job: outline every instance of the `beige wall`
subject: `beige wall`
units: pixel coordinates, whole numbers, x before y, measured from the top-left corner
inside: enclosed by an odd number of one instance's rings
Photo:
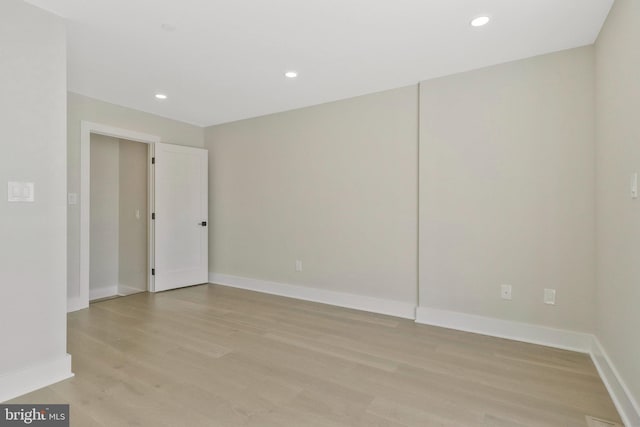
[[[148,144],[124,140],[119,140],[119,278],[118,282],[120,292],[128,293],[134,290],[147,290],[148,256],[148,220],[149,216],[147,207],[148,195],[147,189],[148,179]]]
[[[68,136],[67,151],[68,173],[67,177],[68,191],[72,193],[80,193],[80,128],[82,120],[158,136],[163,142],[198,147],[204,147],[204,129],[177,121],[111,104],[76,94],[68,92],[67,117]],[[80,224],[80,202],[76,205],[70,205],[68,209],[67,221],[68,241],[68,296],[72,298],[79,296]]]
[[[115,295],[117,291],[118,283],[119,259],[118,255],[119,247],[119,140],[101,135],[91,135],[91,196],[90,205],[91,209],[90,228],[90,299],[100,298]]]
[[[211,127],[206,130],[206,146],[209,150],[210,172],[210,271],[218,273],[413,303],[416,297],[417,169],[417,87],[413,86],[303,109]],[[303,272],[294,272],[296,259],[303,260]]]
[[[636,401],[640,404],[640,342],[638,330],[640,317],[640,199],[630,199],[630,175],[640,170],[640,2],[633,0],[616,0],[596,45],[597,141],[597,230],[598,252],[597,274],[598,280],[598,336]]]
[[[64,22],[57,17],[17,0],[2,0],[0,4],[0,125],[2,131],[2,153],[0,157],[0,270],[0,335],[2,339],[0,354],[0,402],[14,396],[16,392],[26,392],[23,388],[61,379],[66,362],[66,374],[70,373],[66,351],[66,194],[66,121],[66,47]],[[35,183],[35,201],[31,203],[7,203],[7,181],[26,181]]]
[[[428,81],[421,83],[420,120],[420,197],[419,274],[420,306],[579,331],[593,331],[595,303],[594,182],[594,96],[593,47],[585,47]],[[543,304],[543,288],[556,288],[557,304],[553,306]],[[513,285],[513,301],[500,299],[500,284]]]

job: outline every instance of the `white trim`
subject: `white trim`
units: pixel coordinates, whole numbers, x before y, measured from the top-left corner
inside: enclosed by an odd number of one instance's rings
[[[631,393],[609,357],[597,337],[591,334],[565,330],[469,314],[419,306],[416,311],[416,323],[425,324],[525,342],[590,354],[591,358],[617,409],[626,427],[640,427],[640,406]]]
[[[81,126],[80,149],[80,272],[79,295],[69,298],[68,305],[68,312],[87,307],[90,299],[89,285],[90,279],[90,146],[91,134],[96,134],[135,141],[152,145],[160,141],[160,137],[152,135],[92,122],[82,121]],[[149,265],[153,266],[153,256],[152,245],[153,233],[149,233]],[[153,194],[152,182],[150,173],[150,181],[148,185],[149,209],[152,209]],[[149,273],[149,289],[153,289],[153,278]],[[152,227],[151,221],[149,221],[150,227]]]
[[[631,393],[606,352],[597,337],[594,336],[592,341],[591,356],[592,360],[612,399],[626,427],[640,427],[640,406]]]
[[[399,317],[409,319],[415,319],[415,305],[411,303],[377,298],[302,286],[286,284],[209,272],[209,281],[214,284],[243,289],[321,303]]]
[[[112,297],[117,295],[118,291],[117,287],[112,286],[110,287],[98,288],[94,288],[90,289],[89,299],[92,301],[98,299]]]
[[[591,349],[592,335],[587,333],[583,333],[524,323],[493,318],[425,307],[418,307],[416,311],[416,323],[420,323],[508,339],[586,353],[590,353]]]
[[[210,282],[215,284],[339,306],[384,314],[411,319],[415,318],[416,323],[425,324],[486,335],[589,354],[626,427],[640,427],[640,408],[597,338],[591,334],[463,313],[418,306],[413,316],[414,308],[412,304],[319,289],[221,274],[210,272],[209,277]]]
[[[120,284],[119,283],[117,290],[117,295],[120,296],[126,296],[138,293],[144,292],[146,289],[140,289]]]
[[[155,156],[156,143],[149,144],[147,169],[148,173],[148,177],[147,194],[148,198],[147,205],[147,223],[148,243],[147,250],[148,254],[147,273],[147,291],[155,291],[155,277],[152,273],[152,271],[155,267],[155,221],[151,219],[154,212],[155,214],[155,163],[153,160]]]
[[[6,401],[47,386],[74,376],[71,370],[71,356],[66,353],[63,357],[42,363],[23,370],[8,373],[0,376],[0,402]]]

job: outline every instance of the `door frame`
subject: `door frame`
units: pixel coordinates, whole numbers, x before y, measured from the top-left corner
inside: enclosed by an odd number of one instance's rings
[[[135,131],[87,121],[81,121],[80,154],[80,239],[79,296],[69,297],[68,306],[68,311],[80,310],[89,306],[90,258],[90,146],[91,134],[95,134],[149,144],[148,157],[148,210],[152,213],[154,204],[153,169],[151,165],[155,144],[160,141],[160,137]],[[154,267],[154,255],[153,251],[154,245],[153,221],[148,217],[148,262],[149,268]],[[153,290],[153,276],[149,271],[147,289]]]

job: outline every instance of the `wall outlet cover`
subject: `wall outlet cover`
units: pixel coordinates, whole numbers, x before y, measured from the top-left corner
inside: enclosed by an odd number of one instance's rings
[[[78,201],[78,194],[76,193],[68,193],[68,204],[71,205],[77,205]]]
[[[544,303],[547,304],[551,305],[555,305],[556,297],[556,290],[554,289],[550,289],[546,288],[545,290],[544,288]]]
[[[512,300],[512,286],[507,284],[502,284],[501,287],[501,298],[505,300]]]

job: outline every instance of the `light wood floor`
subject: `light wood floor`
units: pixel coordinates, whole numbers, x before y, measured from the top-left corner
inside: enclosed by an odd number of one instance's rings
[[[139,294],[92,304],[89,309],[69,314],[69,351],[73,357],[75,377],[17,399],[10,403],[71,403],[71,426],[224,426],[286,427],[347,426],[377,427],[438,426],[586,426],[585,414],[620,422],[615,409],[588,355],[428,326],[396,318],[211,285],[206,285],[157,294]]]

